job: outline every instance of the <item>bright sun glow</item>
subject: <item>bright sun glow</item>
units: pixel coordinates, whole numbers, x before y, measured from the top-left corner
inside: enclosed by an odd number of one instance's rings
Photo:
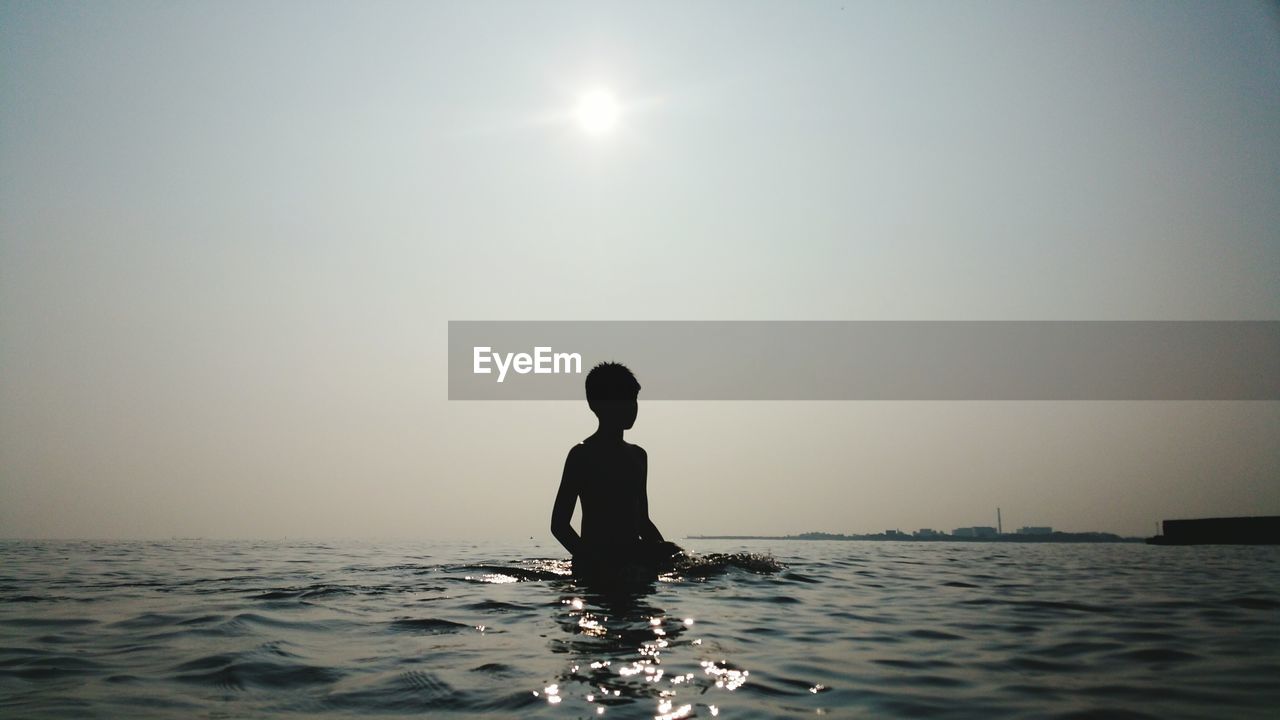
[[[575,109],[574,115],[579,125],[586,133],[597,136],[606,134],[612,130],[616,125],[620,115],[620,107],[614,95],[606,89],[597,89],[586,94],[581,97]]]

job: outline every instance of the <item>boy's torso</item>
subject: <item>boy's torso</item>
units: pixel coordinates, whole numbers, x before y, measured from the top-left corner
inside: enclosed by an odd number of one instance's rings
[[[584,541],[591,544],[631,544],[637,540],[644,493],[644,475],[643,452],[639,447],[625,443],[606,445],[589,440],[578,446],[577,451],[581,454],[579,490],[582,507],[582,536]]]

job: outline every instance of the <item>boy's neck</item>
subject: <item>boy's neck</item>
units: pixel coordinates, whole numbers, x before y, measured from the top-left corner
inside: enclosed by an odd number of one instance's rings
[[[625,429],[619,426],[606,425],[601,423],[592,437],[598,440],[619,443],[623,442],[623,434]]]

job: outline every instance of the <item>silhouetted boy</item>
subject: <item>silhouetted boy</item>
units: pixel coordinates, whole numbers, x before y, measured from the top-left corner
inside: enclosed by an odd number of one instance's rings
[[[633,426],[637,415],[640,385],[629,369],[618,363],[604,362],[589,371],[585,382],[588,405],[600,422],[597,431],[569,451],[551,517],[551,532],[573,556],[574,573],[582,575],[653,573],[669,565],[673,556],[682,550],[674,544],[666,541],[649,517],[646,487],[647,473],[647,455],[643,448],[623,441],[623,432]],[[570,522],[578,499],[582,502],[581,535],[574,531]]]

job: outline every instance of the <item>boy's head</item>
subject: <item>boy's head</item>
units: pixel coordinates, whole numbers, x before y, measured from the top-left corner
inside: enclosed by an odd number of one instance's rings
[[[590,409],[595,413],[602,423],[617,424],[626,429],[632,428],[638,411],[637,400],[641,387],[634,375],[626,366],[615,362],[602,362],[593,368],[588,374],[585,381],[586,396]]]

